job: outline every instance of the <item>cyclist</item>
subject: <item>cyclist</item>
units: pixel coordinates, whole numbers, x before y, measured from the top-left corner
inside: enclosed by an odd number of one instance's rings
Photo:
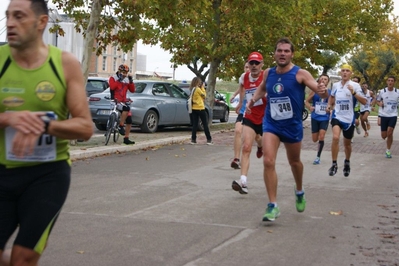
[[[116,74],[110,77],[109,82],[111,94],[111,99],[115,100],[118,105],[118,109],[121,113],[119,128],[119,133],[125,137],[123,143],[128,145],[131,144],[135,144],[135,142],[129,140],[129,135],[131,128],[132,121],[130,109],[131,108],[127,105],[132,101],[127,98],[127,91],[135,92],[135,86],[133,82],[133,78],[129,71],[129,66],[123,64],[118,67]],[[126,130],[123,128],[126,121]]]

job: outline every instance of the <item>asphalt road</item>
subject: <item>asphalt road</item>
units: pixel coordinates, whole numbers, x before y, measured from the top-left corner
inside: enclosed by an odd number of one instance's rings
[[[348,178],[342,175],[343,148],[339,155],[339,169],[336,176],[329,178],[327,171],[330,165],[329,143],[322,155],[322,165],[312,165],[317,145],[311,142],[309,128],[306,122],[302,154],[302,159],[305,166],[304,182],[308,204],[304,213],[296,213],[293,190],[294,183],[283,145],[279,150],[276,167],[279,178],[278,201],[282,215],[273,223],[263,223],[261,219],[268,201],[262,177],[263,169],[262,160],[256,158],[254,151],[251,157],[251,165],[248,177],[249,195],[241,195],[231,189],[231,182],[240,176],[239,170],[230,169],[229,162],[233,153],[233,131],[213,134],[214,146],[188,144],[188,139],[171,145],[161,145],[82,160],[74,161],[71,187],[68,199],[53,231],[47,248],[41,260],[40,266],[83,265],[87,266],[118,265],[206,266],[241,265],[399,265],[399,214],[399,183],[397,177],[399,151],[395,148],[392,159],[383,158],[384,144],[380,139],[378,128],[373,120],[370,137],[366,138],[356,135],[353,146],[352,171]],[[399,148],[399,137],[396,133],[394,146]],[[205,142],[205,137],[201,136],[197,142]],[[332,137],[328,132],[325,142]]]

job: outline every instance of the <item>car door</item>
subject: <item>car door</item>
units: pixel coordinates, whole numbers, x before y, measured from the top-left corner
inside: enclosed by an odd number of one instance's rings
[[[219,119],[223,117],[225,109],[225,103],[221,100],[223,100],[223,95],[222,95],[217,91],[215,90],[214,98],[215,98],[214,102],[213,113],[213,118],[215,119]]]
[[[176,102],[177,102],[176,98],[171,95],[165,83],[153,83],[152,93],[154,96],[156,107],[159,111],[159,124],[162,125],[174,124],[176,112]]]
[[[179,87],[173,84],[168,84],[168,87],[172,96],[175,98],[176,102],[176,107],[175,124],[185,125],[190,123],[190,119],[187,108],[187,100],[189,96]]]

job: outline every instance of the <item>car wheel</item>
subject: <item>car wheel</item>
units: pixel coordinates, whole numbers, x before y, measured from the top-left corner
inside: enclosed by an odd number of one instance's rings
[[[159,121],[158,116],[156,112],[152,110],[150,110],[145,114],[143,122],[141,126],[141,130],[146,133],[153,133],[157,131]]]
[[[105,124],[101,124],[95,123],[95,127],[99,130],[104,131],[108,128],[105,128],[108,126]]]
[[[309,114],[307,109],[305,108],[304,107],[302,117],[302,121],[305,121],[307,118]]]
[[[223,118],[220,119],[221,122],[228,122],[229,118],[229,110],[227,107],[224,112]]]

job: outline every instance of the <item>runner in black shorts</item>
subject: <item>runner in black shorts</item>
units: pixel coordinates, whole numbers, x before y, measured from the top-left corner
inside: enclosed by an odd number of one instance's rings
[[[46,0],[11,0],[6,11],[8,44],[0,46],[0,87],[9,89],[0,91],[0,259],[0,265],[15,265],[34,266],[38,264],[41,255],[47,245],[47,241],[67,196],[70,182],[71,168],[69,149],[69,140],[75,139],[88,140],[93,132],[93,125],[86,97],[84,76],[81,70],[81,65],[75,56],[43,42],[43,36],[49,17],[49,12]],[[10,250],[4,250],[15,231],[16,236]]]

